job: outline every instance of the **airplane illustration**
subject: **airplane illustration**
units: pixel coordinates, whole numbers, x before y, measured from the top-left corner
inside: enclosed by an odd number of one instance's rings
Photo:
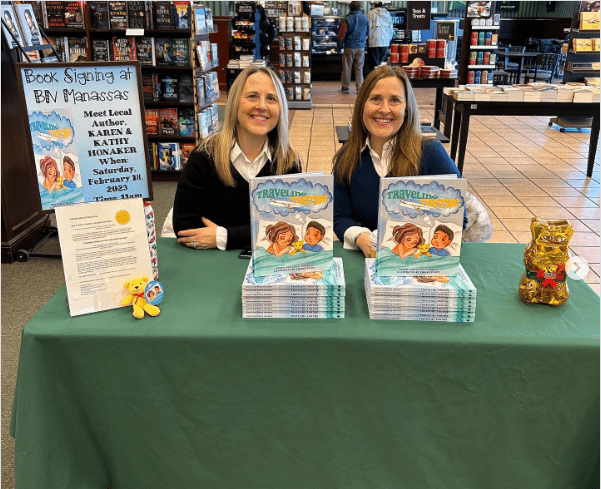
[[[38,132],[38,137],[43,140],[50,142],[62,142],[62,139],[54,136],[52,136],[49,134]]]
[[[410,208],[417,211],[423,214],[425,210],[440,210],[442,209],[435,208],[415,202],[408,201],[406,200],[400,199],[399,202],[402,206]],[[452,208],[456,208],[459,206],[453,206],[451,207],[446,207],[445,210],[454,209]]]
[[[285,207],[291,211],[299,207],[303,207],[303,205],[301,204],[296,204],[292,202],[277,200],[273,198],[269,198],[271,205],[273,205],[279,207]]]

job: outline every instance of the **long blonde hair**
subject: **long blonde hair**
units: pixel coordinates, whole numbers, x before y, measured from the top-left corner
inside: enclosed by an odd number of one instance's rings
[[[363,123],[363,115],[365,104],[377,82],[383,78],[395,76],[401,81],[404,88],[406,102],[405,119],[395,138],[391,157],[390,172],[391,176],[411,176],[418,175],[422,151],[422,141],[419,111],[411,85],[405,73],[400,67],[384,65],[375,69],[367,76],[359,91],[355,102],[349,138],[336,153],[333,159],[333,166],[336,172],[339,183],[343,185],[350,185],[353,174],[361,159],[361,152],[369,134]]]
[[[213,158],[219,178],[227,186],[235,186],[235,181],[232,175],[230,160],[230,153],[233,146],[238,137],[238,109],[241,96],[247,80],[250,76],[256,73],[263,73],[269,76],[273,82],[280,107],[279,119],[277,125],[268,135],[269,146],[274,159],[277,161],[276,174],[283,174],[300,161],[300,155],[291,147],[289,137],[288,106],[284,88],[279,78],[270,68],[251,65],[240,73],[229,90],[222,130],[214,135],[209,137],[200,143],[196,150],[206,152]]]

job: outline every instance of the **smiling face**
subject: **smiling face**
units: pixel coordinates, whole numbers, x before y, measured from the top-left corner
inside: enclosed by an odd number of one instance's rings
[[[439,250],[442,249],[447,246],[450,242],[451,241],[449,237],[445,232],[441,231],[437,231],[433,236],[431,242],[432,246]]]
[[[280,104],[278,100],[274,84],[270,76],[260,71],[249,76],[245,84],[240,98],[237,115],[238,125],[238,136],[240,140],[259,138],[264,141],[269,133],[275,128],[278,122],[280,113]]]
[[[292,242],[293,236],[291,232],[287,230],[287,232],[279,234],[276,241],[277,243],[280,247],[284,247],[288,246]]]
[[[316,245],[323,237],[320,231],[313,227],[311,227],[307,229],[307,230],[304,238],[306,243],[307,243],[312,246]]]
[[[406,103],[405,91],[402,80],[395,76],[389,76],[381,79],[377,82],[368,97],[363,109],[363,123],[365,128],[370,135],[370,141],[372,145],[381,146],[395,136],[402,126],[405,119]]]
[[[57,169],[55,165],[49,165],[45,176],[48,181],[53,182],[56,180],[57,176]]]
[[[416,247],[420,240],[418,233],[412,233],[414,234],[409,234],[407,235],[403,238],[401,243],[404,248],[408,250]]]

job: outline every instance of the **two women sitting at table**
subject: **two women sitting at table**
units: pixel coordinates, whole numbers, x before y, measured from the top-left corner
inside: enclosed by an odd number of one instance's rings
[[[250,219],[249,182],[250,178],[301,172],[300,155],[290,145],[289,134],[288,107],[284,89],[278,77],[270,68],[251,66],[240,73],[229,91],[222,131],[206,139],[191,153],[177,186],[173,211],[173,227],[180,244],[197,249],[239,249],[250,245]]]
[[[459,176],[459,171],[438,140],[424,140],[421,135],[421,127],[417,103],[408,79],[402,69],[385,65],[379,67],[370,73],[362,85],[355,102],[349,138],[333,157],[334,173],[334,230],[346,249],[359,249],[369,258],[371,250],[370,236],[378,223],[379,189],[380,178],[425,175],[440,175],[451,174]],[[464,228],[467,221],[464,216]]]

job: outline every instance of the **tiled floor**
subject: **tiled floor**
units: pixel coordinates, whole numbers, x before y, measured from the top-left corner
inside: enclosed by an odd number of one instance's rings
[[[543,219],[569,219],[575,230],[571,243],[571,252],[586,259],[590,265],[590,271],[585,279],[598,294],[600,290],[600,222],[599,201],[600,189],[599,148],[592,178],[586,178],[586,170],[590,133],[587,128],[581,132],[571,129],[562,134],[557,127],[548,127],[549,117],[503,117],[481,116],[472,118],[464,166],[464,176],[468,179],[470,189],[488,209],[493,223],[494,231],[492,242],[512,242],[527,243],[530,239],[530,219],[533,215]],[[339,82],[313,82],[313,110],[292,111],[291,140],[294,147],[300,152],[309,171],[323,170],[331,172],[333,154],[341,146],[337,141],[334,126],[348,124],[356,95],[352,88],[350,94],[338,94]],[[433,121],[434,112],[433,103],[435,93],[433,89],[415,89],[421,118]],[[450,152],[450,143],[443,146]]]

